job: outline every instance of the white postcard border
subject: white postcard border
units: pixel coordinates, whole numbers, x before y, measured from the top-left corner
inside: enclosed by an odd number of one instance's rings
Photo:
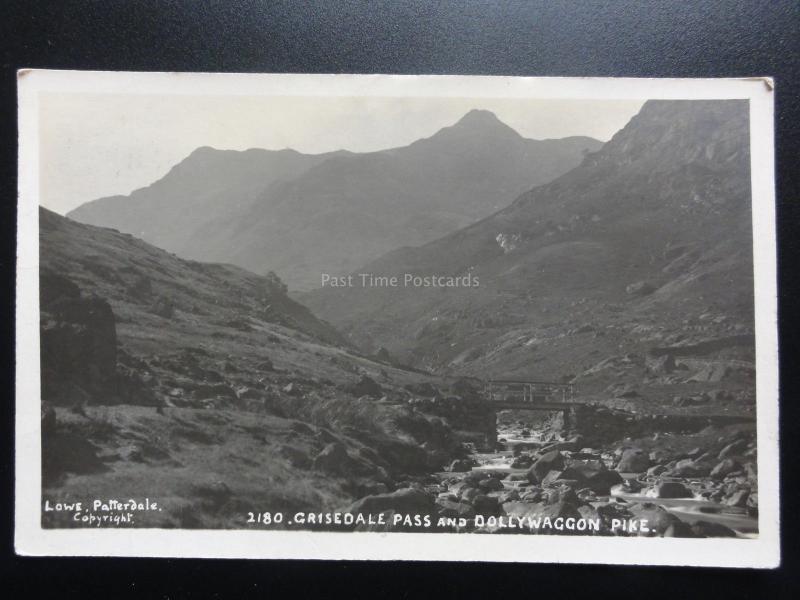
[[[540,78],[463,76],[146,73],[24,70],[18,73],[19,131],[19,172],[16,334],[16,458],[15,549],[21,555],[337,559],[642,564],[772,568],[780,563],[779,524],[778,359],[773,109],[774,83],[770,78],[714,79]],[[150,529],[42,529],[41,524],[41,434],[40,430],[38,229],[39,167],[38,97],[40,92],[139,94],[172,94],[460,97],[634,99],[750,99],[757,375],[757,429],[760,517],[757,540],[599,537],[578,536],[381,533],[228,530],[198,531]]]

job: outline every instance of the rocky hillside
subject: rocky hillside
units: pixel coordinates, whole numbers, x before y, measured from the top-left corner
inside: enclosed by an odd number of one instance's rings
[[[176,329],[222,326],[238,327],[246,331],[254,328],[253,319],[294,329],[324,343],[342,344],[342,339],[333,327],[319,320],[306,308],[288,297],[284,283],[274,274],[259,276],[230,265],[206,264],[180,259],[127,234],[122,234],[114,230],[85,226],[41,208],[40,217],[42,291],[45,295],[54,287],[47,284],[54,278],[66,275],[78,287],[111,303],[119,321],[126,322],[136,313],[136,326],[169,326]]]
[[[377,344],[418,364],[462,373],[578,380],[584,392],[633,397],[639,392],[626,386],[646,384],[670,396],[697,393],[696,383],[732,381],[733,389],[752,389],[753,319],[748,108],[745,101],[649,101],[621,132],[569,173],[519,196],[510,206],[481,221],[428,244],[394,251],[358,270],[380,275],[411,274],[478,278],[479,287],[363,289],[320,289],[301,298],[364,349]]]
[[[211,527],[244,526],[245,512],[264,505],[282,509],[340,507],[367,493],[391,491],[410,476],[443,467],[459,449],[445,420],[418,412],[407,402],[416,386],[426,389],[443,385],[440,379],[353,352],[335,330],[286,295],[286,288],[276,276],[259,276],[231,266],[198,263],[177,258],[127,234],[82,224],[40,209],[40,262],[43,479],[45,498],[89,500],[98,497],[159,497],[165,509],[146,523],[152,526]],[[45,514],[45,525],[57,525],[65,515]]]
[[[68,214],[76,220],[130,232],[151,243],[190,259],[232,263],[259,273],[274,270],[293,289],[310,289],[320,284],[321,273],[345,274],[375,257],[398,247],[423,244],[467,225],[507,205],[523,191],[561,175],[579,163],[587,151],[597,150],[602,143],[584,136],[553,140],[533,140],[524,138],[487,111],[472,111],[452,126],[406,147],[362,154],[342,152],[309,157],[290,151],[222,152],[206,148],[197,151],[158,182],[127,197],[112,197],[91,202]]]

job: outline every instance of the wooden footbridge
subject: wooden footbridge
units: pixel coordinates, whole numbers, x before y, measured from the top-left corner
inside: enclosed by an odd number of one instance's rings
[[[480,404],[484,410],[488,410],[487,416],[485,437],[482,443],[485,448],[494,449],[497,444],[497,433],[496,424],[498,411],[510,409],[520,410],[557,412],[562,414],[564,428],[569,429],[577,425],[579,411],[584,403],[574,401],[575,395],[575,386],[571,383],[524,380],[514,380],[497,379],[486,381],[483,393],[484,402]]]
[[[505,409],[516,409],[550,411],[564,411],[574,408],[581,403],[574,402],[575,388],[572,383],[520,380],[498,380],[487,380],[484,395],[488,404],[500,410]]]

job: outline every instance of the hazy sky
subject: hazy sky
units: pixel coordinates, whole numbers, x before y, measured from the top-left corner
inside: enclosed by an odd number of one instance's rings
[[[83,203],[104,196],[125,194],[154,182],[199,146],[242,150],[255,147],[270,149],[292,148],[309,154],[341,149],[362,152],[406,145],[452,124],[473,108],[488,109],[525,137],[539,139],[586,135],[605,141],[626,124],[642,105],[642,100],[559,100],[468,98],[297,97],[271,96],[56,94],[50,93],[40,95],[40,204],[63,214]]]

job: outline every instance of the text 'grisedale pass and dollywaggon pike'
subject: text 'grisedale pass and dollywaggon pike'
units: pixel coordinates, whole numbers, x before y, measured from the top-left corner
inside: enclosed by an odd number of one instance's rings
[[[17,480],[17,545],[24,553],[591,562],[773,566],[778,563],[777,406],[771,81],[767,80],[593,80],[462,77],[369,77],[290,75],[198,75],[25,71],[20,73],[21,131],[18,328],[18,460],[29,466]]]

